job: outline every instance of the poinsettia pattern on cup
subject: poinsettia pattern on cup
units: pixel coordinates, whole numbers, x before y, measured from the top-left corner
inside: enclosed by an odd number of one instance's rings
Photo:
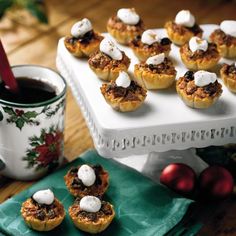
[[[57,127],[51,126],[48,130],[42,129],[41,132],[40,136],[33,136],[29,138],[29,143],[30,147],[26,152],[26,156],[22,159],[27,162],[27,168],[35,168],[36,171],[41,169],[48,168],[48,170],[51,170],[55,168],[59,165],[59,158],[62,154],[63,150],[63,132]]]

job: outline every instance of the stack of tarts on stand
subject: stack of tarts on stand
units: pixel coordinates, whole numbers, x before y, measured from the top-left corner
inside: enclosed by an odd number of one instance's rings
[[[80,21],[74,24],[71,29],[71,35],[65,37],[64,42],[65,46],[70,53],[79,58],[82,57],[88,57],[98,49],[101,42],[103,38],[104,37],[100,35],[100,33],[94,31],[91,22],[86,18],[85,18]]]
[[[144,24],[142,20],[138,14],[136,12],[134,8],[123,8],[118,10],[116,15],[111,17],[108,21],[107,24],[107,31],[114,37],[117,42],[121,44],[128,45],[136,36],[141,35],[144,30]]]

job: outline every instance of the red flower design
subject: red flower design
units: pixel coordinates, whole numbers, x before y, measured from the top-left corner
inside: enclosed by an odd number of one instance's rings
[[[17,116],[22,116],[24,113],[24,111],[22,110],[16,109],[15,111]]]
[[[61,144],[63,139],[63,135],[62,132],[58,131],[53,134],[54,133],[45,133],[44,136],[44,144],[37,146],[34,150],[39,154],[37,160],[41,165],[45,167],[46,166],[53,162],[58,160],[60,155],[61,155]]]

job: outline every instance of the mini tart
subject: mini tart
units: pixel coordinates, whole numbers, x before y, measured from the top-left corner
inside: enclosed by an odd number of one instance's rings
[[[83,231],[93,234],[95,234],[104,231],[110,224],[115,216],[115,212],[113,206],[108,202],[102,201],[102,205],[100,210],[98,212],[94,213],[87,212],[80,209],[80,204],[79,206],[80,198],[76,199],[74,204],[69,208],[69,214],[72,220],[76,227]]]
[[[127,71],[130,64],[130,60],[123,51],[122,54],[122,60],[115,60],[110,57],[104,53],[100,51],[95,52],[97,53],[92,54],[88,61],[88,63],[90,67],[99,78],[103,80],[108,81],[116,79],[119,75],[120,70],[121,71]]]
[[[114,109],[118,111],[124,112],[133,111],[140,107],[143,103],[146,97],[146,95],[147,91],[136,83],[135,81],[131,81],[131,82],[130,86],[126,88],[120,87],[116,85],[115,81],[112,81],[108,84],[103,84],[101,88],[101,92],[105,99],[108,104]]]
[[[224,33],[221,29],[217,29],[211,34],[209,38],[211,42],[214,42],[217,46],[219,52],[222,57],[232,58],[236,58],[236,37],[231,36]]]
[[[93,30],[88,32],[81,38],[77,38],[72,36],[66,36],[64,40],[64,42],[65,46],[70,53],[77,57],[88,57],[93,53],[99,49],[100,42],[102,41],[103,37],[99,33],[95,32]]]
[[[217,48],[216,44],[212,43],[208,43],[208,48],[206,51],[200,50],[193,52],[190,49],[188,43],[185,43],[180,49],[180,54],[182,61],[188,69],[196,71],[197,70],[207,70],[213,68],[218,62],[220,58],[220,55],[217,49]]]
[[[53,203],[51,205],[39,204],[32,198],[29,198],[22,204],[21,211],[22,216],[27,225],[31,228],[38,231],[49,231],[60,225],[63,220],[65,216],[65,213],[63,205],[55,198]]]
[[[140,18],[140,21],[135,25],[129,25],[122,22],[117,16],[114,16],[110,18],[107,23],[107,31],[115,38],[117,42],[126,45],[128,45],[136,36],[141,35],[144,30],[144,25],[142,20]]]
[[[156,42],[150,45],[142,43],[141,38],[141,36],[137,36],[134,40],[131,41],[130,46],[132,49],[134,53],[141,62],[145,61],[151,56],[153,56],[161,53],[165,53],[165,56],[168,56],[171,49],[171,44],[172,42],[167,38],[163,38],[162,37],[161,42]]]
[[[187,27],[180,25],[179,25],[172,21],[168,21],[164,26],[167,32],[168,36],[172,42],[178,45],[182,45],[186,43],[194,36],[202,37],[203,30],[196,24],[192,27]]]
[[[225,85],[231,92],[236,93],[236,69],[235,64],[230,65],[226,64],[224,64],[220,71],[220,74],[223,81]]]
[[[73,196],[77,197],[81,197],[89,195],[98,196],[102,196],[106,191],[108,187],[109,183],[109,176],[108,172],[105,171],[102,166],[98,165],[93,165],[95,166],[91,166],[95,172],[96,178],[96,179],[95,183],[91,186],[88,187],[84,185],[80,179],[78,178],[77,173],[80,166],[71,168],[64,177],[65,183],[69,191]]]
[[[176,71],[170,59],[166,58],[165,58],[163,63],[156,65],[144,63],[136,64],[134,70],[134,75],[136,80],[138,84],[146,88],[147,89],[163,89],[167,88],[171,86],[175,80],[176,75]]]
[[[176,89],[178,94],[186,105],[193,108],[201,108],[199,109],[207,108],[213,105],[221,95],[222,93],[222,88],[221,84],[216,81],[216,82],[203,87],[199,87],[195,85],[193,77],[193,73],[192,71],[188,71],[184,76],[179,78],[176,84]]]

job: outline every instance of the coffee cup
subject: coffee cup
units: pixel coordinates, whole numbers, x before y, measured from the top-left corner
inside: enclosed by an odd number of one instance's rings
[[[63,148],[64,144],[63,140],[66,87],[66,83],[63,77],[54,71],[48,68],[34,65],[18,65],[11,68],[16,79],[23,77],[32,80],[36,80],[49,85],[55,89],[55,96],[44,101],[31,103],[14,102],[0,99],[0,174],[12,178],[20,180],[33,180],[41,177],[47,173],[52,171],[56,168],[60,166],[63,160]]]

